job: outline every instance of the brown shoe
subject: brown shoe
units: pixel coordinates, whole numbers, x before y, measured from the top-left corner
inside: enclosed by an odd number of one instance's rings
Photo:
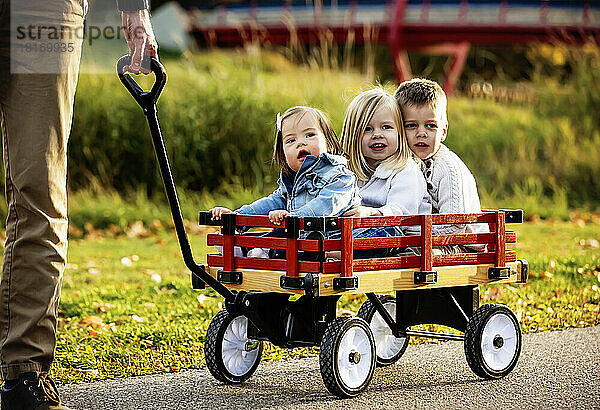
[[[34,373],[25,373],[20,375],[17,385],[8,390],[3,386],[1,390],[1,410],[71,410],[67,407],[61,405],[58,391],[54,382],[46,373],[41,373],[39,376]]]

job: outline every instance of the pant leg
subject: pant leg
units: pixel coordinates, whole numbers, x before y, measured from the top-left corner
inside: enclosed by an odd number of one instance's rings
[[[381,237],[404,236],[402,231],[399,227],[393,226],[388,227],[358,228],[353,230],[353,234],[354,238],[368,238]],[[375,248],[371,249],[360,249],[353,252],[354,259],[379,258],[392,256],[400,251],[400,248]]]
[[[6,239],[0,284],[0,374],[3,379],[12,379],[27,371],[48,371],[54,357],[58,305],[67,251],[67,229],[66,158],[67,142],[72,120],[72,111],[80,59],[80,46],[77,53],[64,52],[58,57],[61,71],[54,74],[12,74],[4,59],[1,67],[0,114],[2,130],[6,198],[8,207]],[[83,24],[84,14],[81,0],[26,0],[30,2],[40,1],[38,11],[56,5],[61,24],[77,26]]]

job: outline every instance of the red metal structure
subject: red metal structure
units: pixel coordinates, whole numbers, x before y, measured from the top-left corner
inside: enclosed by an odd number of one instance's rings
[[[516,243],[516,232],[505,230],[505,211],[484,211],[476,214],[448,214],[353,218],[332,218],[341,230],[341,239],[326,239],[321,241],[310,239],[301,239],[297,236],[285,238],[277,238],[238,234],[224,230],[220,233],[208,234],[207,245],[218,245],[223,247],[223,254],[208,254],[207,261],[210,267],[222,267],[224,272],[232,272],[238,269],[255,269],[285,272],[287,277],[299,277],[301,273],[338,274],[342,277],[351,277],[354,273],[385,270],[414,268],[424,272],[431,272],[434,267],[479,264],[489,264],[503,268],[507,262],[516,262],[516,251],[506,249],[506,243]],[[352,229],[379,226],[409,226],[419,225],[421,229],[421,235],[380,238],[353,238]],[[433,225],[450,223],[460,224],[471,223],[488,223],[491,233],[442,235],[433,235]],[[391,248],[410,247],[418,249],[419,256],[407,256],[361,259],[353,259],[353,251],[358,249]],[[265,259],[246,257],[234,257],[234,246],[285,249],[288,256],[284,259]],[[470,244],[487,244],[486,252],[463,253],[447,255],[434,255],[432,251],[434,247],[445,245],[467,245]],[[280,228],[264,216],[230,215],[232,225],[239,226],[269,228]],[[320,262],[298,260],[298,250],[314,252],[341,251],[341,260]],[[299,218],[298,230],[305,230],[305,218]],[[210,215],[202,214],[200,220],[212,224]],[[293,217],[285,223],[293,221]]]
[[[471,44],[517,44],[533,42],[567,42],[580,43],[589,38],[600,39],[600,3],[590,0],[556,1],[544,0],[314,0],[290,0],[278,2],[245,1],[195,13],[192,31],[199,45],[222,47],[235,47],[251,42],[285,45],[293,43],[318,43],[322,38],[340,45],[351,41],[358,44],[372,42],[389,44],[398,82],[409,79],[412,75],[406,52],[410,50],[450,56],[446,69],[445,90],[451,92],[459,76],[469,51]]]

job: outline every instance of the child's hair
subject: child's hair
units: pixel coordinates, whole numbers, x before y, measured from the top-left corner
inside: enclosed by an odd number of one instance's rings
[[[440,114],[441,119],[445,122],[447,121],[446,113],[447,105],[447,101],[446,94],[438,83],[427,79],[419,78],[414,78],[400,84],[394,93],[394,97],[401,108],[405,106],[422,106],[426,105],[430,107]]]
[[[286,110],[282,116],[278,118],[274,143],[273,160],[281,169],[284,173],[290,175],[294,173],[288,165],[285,156],[283,146],[282,123],[288,118],[296,114],[301,114],[300,120],[305,115],[310,114],[314,116],[320,129],[325,137],[328,153],[340,155],[343,151],[337,137],[329,120],[323,112],[315,108],[304,106],[297,106]]]
[[[384,106],[391,110],[398,133],[398,148],[396,152],[381,162],[392,169],[402,170],[406,165],[408,160],[412,157],[412,153],[408,145],[403,126],[402,114],[393,96],[381,88],[377,87],[363,92],[354,98],[347,108],[341,135],[341,145],[348,156],[350,169],[356,174],[359,179],[364,181],[368,180],[374,171],[367,162],[362,151],[361,141],[368,125],[375,112]]]

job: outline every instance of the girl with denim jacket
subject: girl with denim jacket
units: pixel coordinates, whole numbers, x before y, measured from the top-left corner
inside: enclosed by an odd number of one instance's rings
[[[344,121],[341,138],[342,145],[349,158],[349,167],[357,176],[362,202],[360,206],[349,211],[343,216],[355,216],[362,217],[379,215],[386,216],[432,213],[426,182],[421,171],[419,160],[414,157],[408,145],[403,127],[402,115],[392,95],[380,88],[374,88],[358,95],[349,105]],[[413,232],[405,228],[395,227],[378,227],[376,228],[360,228],[353,231],[353,237],[382,237],[402,235]],[[398,249],[374,249],[355,253],[355,257],[384,257],[393,254]]]
[[[339,216],[360,203],[355,175],[346,167],[347,161],[341,154],[342,150],[334,131],[329,121],[321,111],[310,107],[299,106],[288,109],[281,117],[278,113],[273,159],[281,168],[277,189],[270,195],[238,209],[234,213],[249,215],[268,215],[272,223],[280,224],[286,216],[312,217],[329,216]],[[210,210],[214,219],[220,219],[221,215],[233,211],[222,207],[217,207]],[[267,257],[266,252],[259,248],[249,251],[248,256]],[[279,236],[280,232],[276,230],[268,236]],[[239,257],[241,252],[237,250]]]

